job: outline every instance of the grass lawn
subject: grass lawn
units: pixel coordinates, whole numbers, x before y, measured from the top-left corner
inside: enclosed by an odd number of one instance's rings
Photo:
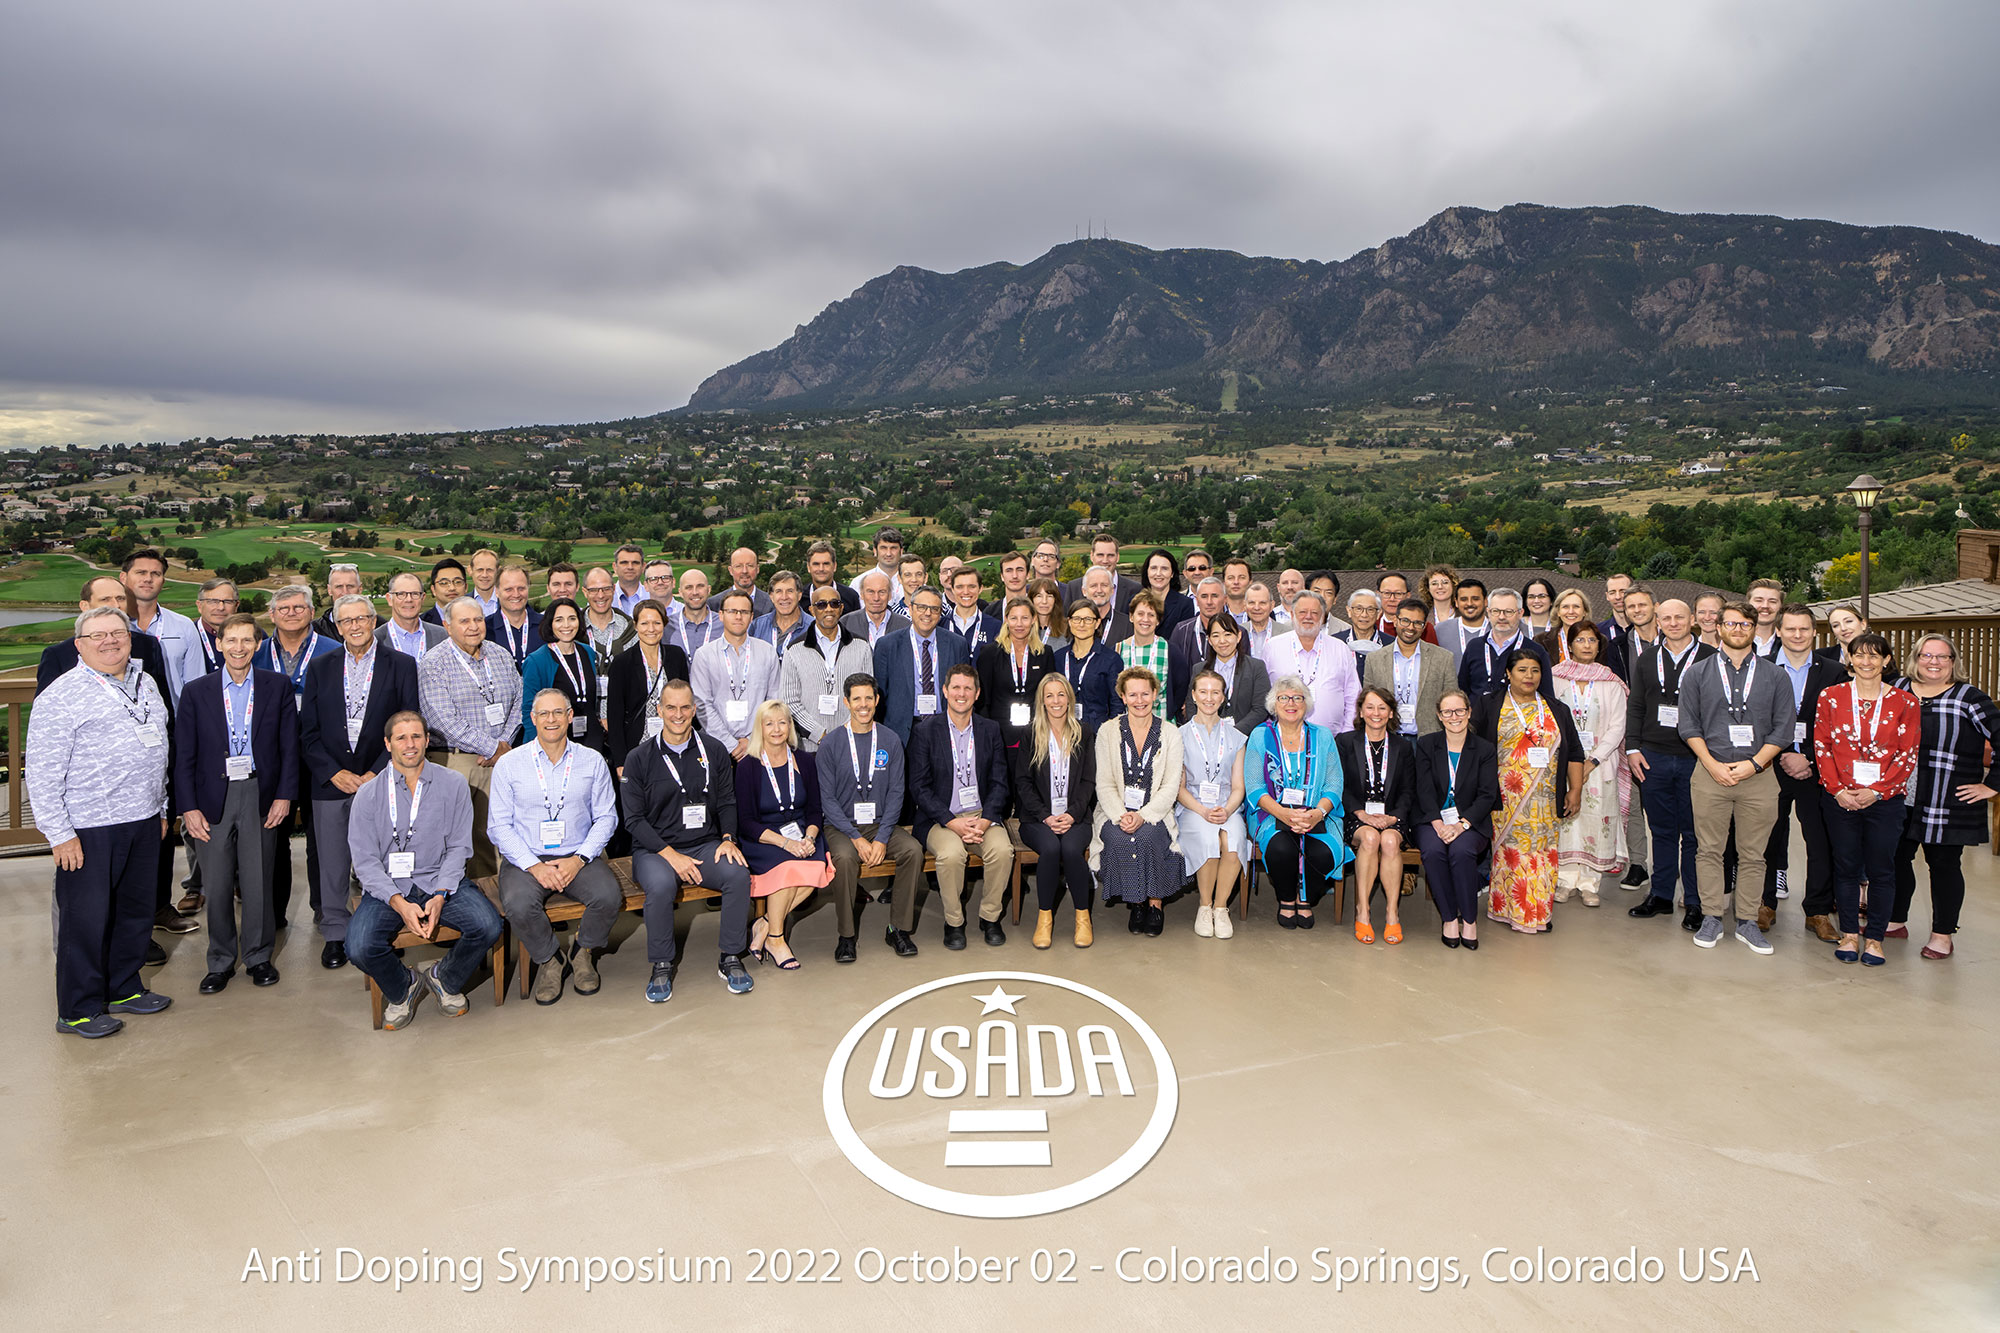
[[[44,553],[27,557],[0,568],[0,606],[46,604],[73,607],[84,581],[94,571],[83,560],[68,554]]]

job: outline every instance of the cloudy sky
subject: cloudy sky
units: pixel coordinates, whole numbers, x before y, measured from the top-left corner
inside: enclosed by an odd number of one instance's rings
[[[1689,0],[1615,4],[1594,0],[1067,0],[739,0],[727,5],[667,0],[343,0],[15,2],[0,23],[0,445],[146,440],[273,431],[428,429],[597,420],[678,406],[708,372],[779,341],[829,302],[901,262],[939,269],[1030,259],[1097,218],[1134,242],[1336,260],[1413,228],[1444,206],[1631,204],[1937,226],[2000,242],[1999,7],[1991,1]]]

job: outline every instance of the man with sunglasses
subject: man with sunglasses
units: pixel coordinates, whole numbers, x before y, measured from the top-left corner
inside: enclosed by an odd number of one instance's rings
[[[843,686],[850,676],[870,674],[873,669],[873,652],[865,636],[856,634],[841,623],[845,604],[836,585],[814,586],[807,608],[811,618],[809,629],[795,640],[780,664],[778,697],[784,701],[799,731],[801,748],[814,753],[823,737],[847,724],[850,715]]]

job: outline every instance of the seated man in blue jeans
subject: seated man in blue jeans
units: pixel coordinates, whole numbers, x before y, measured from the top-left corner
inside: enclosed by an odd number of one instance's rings
[[[472,849],[472,805],[469,785],[463,776],[425,759],[429,732],[420,712],[400,711],[388,718],[385,731],[391,765],[365,781],[352,798],[348,828],[349,851],[364,895],[350,922],[347,943],[348,959],[378,984],[385,998],[384,1028],[391,1031],[408,1024],[427,988],[447,1014],[462,1015],[468,1006],[461,989],[502,934],[503,922],[497,907],[464,874]],[[442,924],[460,933],[445,957],[420,974],[394,955],[394,939],[404,929],[431,938]]]
[[[670,680],[661,687],[657,708],[663,728],[657,737],[643,741],[624,757],[622,784],[626,826],[633,843],[632,877],[646,895],[644,913],[651,970],[644,994],[648,1002],[663,1003],[671,998],[673,971],[678,955],[672,915],[682,882],[711,888],[721,895],[718,974],[735,994],[750,992],[754,985],[741,957],[747,947],[751,873],[737,843],[734,767],[728,748],[696,730],[694,695],[687,680]]]

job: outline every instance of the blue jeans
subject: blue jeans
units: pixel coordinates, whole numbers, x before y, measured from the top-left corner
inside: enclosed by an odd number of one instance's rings
[[[467,878],[452,893],[445,895],[440,924],[461,933],[438,967],[439,982],[448,993],[459,994],[501,936],[504,921],[494,903]],[[377,983],[389,1004],[400,1004],[407,997],[408,975],[405,965],[393,952],[394,939],[405,928],[403,918],[387,901],[365,894],[348,925],[346,948],[350,960]],[[421,909],[432,895],[416,889],[405,895],[408,902]]]
[[[1652,840],[1650,895],[1672,905],[1677,882],[1685,886],[1683,895],[1687,908],[1699,906],[1696,876],[1696,843],[1689,782],[1698,764],[1692,755],[1676,755],[1645,747],[1640,751],[1648,766],[1646,779],[1638,785]]]

